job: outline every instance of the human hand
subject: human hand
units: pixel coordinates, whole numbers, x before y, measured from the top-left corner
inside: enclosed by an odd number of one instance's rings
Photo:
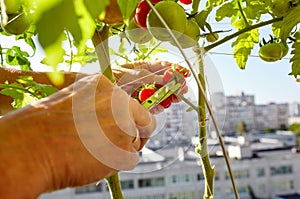
[[[137,91],[141,88],[143,84],[151,84],[155,83],[158,88],[165,84],[164,77],[165,72],[169,72],[174,65],[173,63],[166,61],[139,61],[137,62],[129,63],[119,66],[113,66],[112,69],[118,85],[130,95],[134,96],[139,95]],[[183,80],[181,88],[179,90],[179,94],[184,94],[188,92],[188,88],[186,84],[185,80]],[[150,111],[153,113],[158,113],[164,110],[164,106],[157,106]],[[180,101],[180,98],[175,95],[170,96],[171,103],[175,103]],[[185,71],[189,72],[186,68]],[[178,65],[179,68],[182,67]]]
[[[138,152],[145,144],[155,126],[155,120],[146,109],[137,103],[121,89],[113,85],[104,77],[100,75],[92,75],[83,78],[62,90],[36,103],[7,114],[0,121],[0,148],[0,169],[3,175],[2,183],[7,184],[0,184],[0,195],[4,195],[8,198],[30,198],[37,197],[40,193],[68,187],[79,186],[97,181],[113,174],[120,170],[126,170],[134,168],[138,161]]]

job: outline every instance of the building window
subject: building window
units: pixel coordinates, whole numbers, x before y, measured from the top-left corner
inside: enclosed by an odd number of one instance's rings
[[[215,175],[214,179],[217,180],[219,180],[219,172],[216,172]]]
[[[190,181],[190,177],[187,173],[185,176],[185,182],[189,182]]]
[[[134,181],[132,180],[123,180],[120,182],[121,184],[122,189],[133,189],[134,187]]]
[[[262,194],[266,192],[266,185],[264,182],[263,184],[259,184],[258,187],[258,191],[261,195]]]
[[[265,169],[262,167],[256,169],[257,171],[257,177],[261,177],[265,176]]]
[[[294,187],[293,181],[275,181],[277,182],[272,182],[271,185],[272,188],[272,192],[277,193],[281,191],[289,191],[293,189]]]
[[[175,175],[173,175],[172,178],[172,183],[176,183],[177,181],[177,179]]]
[[[237,170],[233,171],[235,179],[239,179],[248,178],[249,176],[249,171],[248,169],[244,169],[242,170]],[[225,178],[226,180],[230,179],[229,173],[227,170],[225,173]]]
[[[82,194],[91,193],[98,192],[102,192],[102,184],[100,183],[97,187],[96,184],[92,184],[76,188],[75,190],[75,194]]]
[[[198,173],[197,176],[197,181],[203,181],[205,179],[203,173]]]
[[[282,175],[289,174],[293,173],[293,169],[292,166],[288,165],[282,165],[284,166],[272,167],[270,168],[270,172],[272,176],[277,175]]]
[[[147,187],[151,187],[164,186],[165,184],[164,178],[162,177],[158,177],[156,178],[139,179],[138,181],[138,185],[140,188]]]

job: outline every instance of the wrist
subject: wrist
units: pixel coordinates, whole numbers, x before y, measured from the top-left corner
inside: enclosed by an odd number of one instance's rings
[[[18,110],[6,115],[0,119],[0,160],[1,158],[0,167],[0,173],[1,177],[0,186],[0,195],[4,198],[37,198],[42,193],[48,190],[47,183],[49,180],[48,174],[44,166],[45,163],[36,164],[39,158],[39,152],[37,141],[38,143],[37,135],[39,131],[40,125],[27,125],[34,121],[30,121],[30,114],[33,112],[28,108]]]

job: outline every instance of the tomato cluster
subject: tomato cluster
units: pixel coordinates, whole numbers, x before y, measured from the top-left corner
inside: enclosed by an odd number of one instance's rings
[[[170,81],[174,80],[182,85],[182,89],[185,85],[185,78],[189,77],[191,75],[189,70],[181,66],[177,65],[172,65],[174,66],[164,72],[163,79],[163,84],[165,84],[169,82]],[[163,87],[163,85],[154,83],[152,84],[146,84],[141,87],[137,89],[137,93],[134,93],[136,94],[131,97],[133,97],[141,103],[145,101],[156,92],[159,88]],[[172,102],[176,102],[180,100],[179,99],[177,95],[173,93],[167,98],[158,104],[165,109],[171,106]],[[150,110],[151,112],[155,112],[155,107]]]
[[[158,40],[163,41],[169,41],[173,45],[175,45],[173,38],[170,34],[165,25],[166,24],[173,33],[178,41],[182,48],[188,48],[194,46],[198,41],[200,37],[200,29],[196,21],[192,18],[188,19],[185,12],[184,8],[178,3],[174,1],[150,0],[153,5],[154,5],[155,9],[159,14],[165,23],[162,23],[160,17],[158,17],[156,11],[152,10],[150,6],[146,0],[141,0],[138,4],[135,11],[133,18],[135,24],[140,28],[147,30],[152,36]],[[190,4],[193,2],[190,0],[180,0],[179,2],[182,4]]]

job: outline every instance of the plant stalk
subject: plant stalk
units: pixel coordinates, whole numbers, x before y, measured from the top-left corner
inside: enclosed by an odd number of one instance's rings
[[[198,127],[199,127],[198,131],[199,131],[198,135],[199,141],[198,152],[201,158],[203,174],[205,179],[205,190],[203,198],[208,199],[213,198],[214,194],[214,181],[215,171],[214,166],[211,166],[211,164],[208,152],[207,142],[206,121],[207,123],[206,116],[206,106],[204,98],[201,92],[199,92],[198,95],[198,105],[199,109],[198,114]],[[206,89],[203,58],[202,58],[200,51],[196,52],[197,56],[198,70],[198,80],[199,78],[201,84],[204,91],[205,93]]]
[[[112,72],[108,47],[109,30],[109,26],[107,26],[105,25],[102,29],[101,31],[100,31],[96,29],[92,39],[93,45],[95,46],[100,66],[101,72],[101,73],[114,83],[115,83],[115,79]]]
[[[109,31],[109,27],[105,25],[101,31],[97,30],[96,29],[93,37],[92,40],[95,47],[99,62],[101,71],[103,75],[105,75],[111,82],[115,83],[115,79],[111,68],[109,53],[108,46]],[[118,173],[106,178],[110,192],[111,198],[114,199],[124,199]]]

